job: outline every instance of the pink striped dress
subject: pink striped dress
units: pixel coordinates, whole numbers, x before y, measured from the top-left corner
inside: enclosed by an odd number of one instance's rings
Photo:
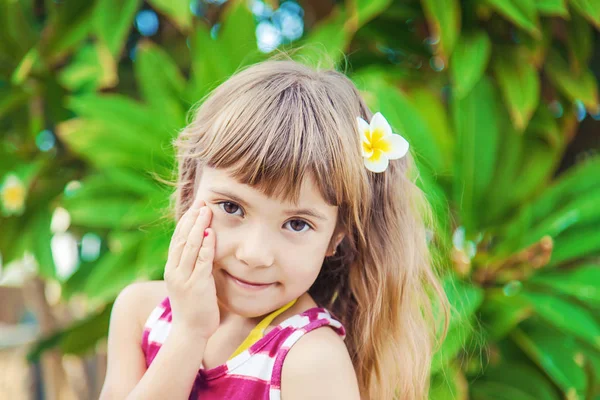
[[[189,399],[214,400],[230,399],[235,400],[280,400],[281,374],[284,360],[290,348],[306,333],[323,326],[329,326],[344,339],[345,330],[341,323],[337,320],[324,308],[315,307],[287,319],[275,327],[246,350],[230,359],[224,364],[208,370],[199,369]],[[172,314],[168,296],[152,311],[145,324],[142,340],[142,348],[145,355],[147,367],[151,364],[169,333],[171,326]]]

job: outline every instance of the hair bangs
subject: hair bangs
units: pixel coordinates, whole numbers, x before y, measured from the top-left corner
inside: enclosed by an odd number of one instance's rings
[[[210,139],[205,148],[204,161],[209,167],[230,169],[233,178],[258,190],[268,196],[291,202],[297,203],[304,178],[312,179],[325,201],[332,205],[339,205],[342,201],[342,177],[336,176],[336,166],[330,161],[338,159],[330,153],[340,146],[330,147],[331,137],[338,136],[335,132],[331,132],[333,124],[321,123],[311,109],[314,105],[306,88],[296,82],[292,82],[274,96],[263,95],[271,92],[259,89],[247,91],[220,111],[218,121],[210,126],[206,136]]]

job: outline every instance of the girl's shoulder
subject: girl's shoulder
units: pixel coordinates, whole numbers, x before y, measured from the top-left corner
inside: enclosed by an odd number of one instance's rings
[[[327,398],[360,399],[358,382],[352,361],[346,345],[339,334],[330,329],[315,329],[302,336],[294,346],[290,349],[282,366],[280,379],[280,387],[284,388],[282,397],[290,399]]]
[[[126,303],[132,307],[128,307],[131,313],[131,318],[136,321],[141,329],[153,310],[164,300],[168,293],[164,281],[146,281],[133,283],[127,286],[119,295],[116,301]]]

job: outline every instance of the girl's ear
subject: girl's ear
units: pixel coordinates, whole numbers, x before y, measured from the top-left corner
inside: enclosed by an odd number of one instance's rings
[[[335,234],[330,242],[330,246],[326,255],[326,256],[330,256],[334,255],[336,251],[338,246],[346,235],[342,232],[339,233]]]

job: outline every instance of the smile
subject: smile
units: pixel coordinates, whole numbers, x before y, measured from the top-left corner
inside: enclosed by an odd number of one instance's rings
[[[230,278],[234,283],[240,287],[247,289],[254,290],[261,290],[269,287],[273,285],[273,283],[265,284],[261,284],[253,283],[241,280],[224,271],[228,278]]]

